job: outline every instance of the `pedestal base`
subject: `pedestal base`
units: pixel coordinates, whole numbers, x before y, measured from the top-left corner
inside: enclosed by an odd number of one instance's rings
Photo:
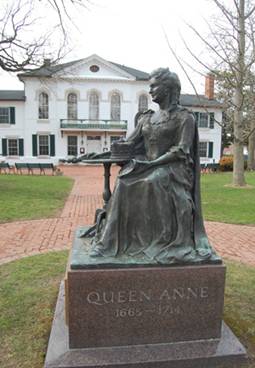
[[[69,349],[68,338],[68,328],[65,323],[64,318],[64,286],[61,285],[52,327],[45,364],[45,368],[99,368],[103,367],[112,368],[205,368],[240,368],[242,364],[246,362],[246,352],[244,348],[228,327],[223,322],[221,338],[170,343],[138,345],[101,348]]]

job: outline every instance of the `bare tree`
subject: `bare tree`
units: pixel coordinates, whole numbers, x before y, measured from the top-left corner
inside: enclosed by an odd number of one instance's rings
[[[29,70],[42,65],[44,59],[51,59],[52,63],[56,62],[66,54],[68,45],[68,33],[66,28],[72,20],[69,14],[69,8],[77,6],[86,7],[90,0],[13,0],[11,3],[7,1],[0,20],[0,68],[9,72],[16,72]],[[52,17],[52,23],[38,15],[43,7],[47,7]]]
[[[210,32],[210,38],[205,37],[194,27],[189,25],[190,28],[202,42],[205,46],[214,60],[214,63],[209,63],[200,59],[189,49],[194,58],[204,67],[208,69],[217,76],[223,71],[226,71],[225,79],[233,93],[231,103],[233,107],[233,132],[234,142],[233,141],[234,152],[233,185],[238,186],[245,186],[243,149],[245,143],[253,133],[252,127],[247,135],[244,112],[244,105],[247,81],[252,72],[255,60],[255,40],[254,35],[255,13],[255,7],[254,0],[233,0],[232,4],[229,8],[224,0],[211,0],[216,6],[221,15],[214,19],[213,27],[209,22],[207,22]]]
[[[243,92],[243,143],[248,146],[248,161],[247,166],[250,171],[255,169],[254,155],[255,145],[255,74],[249,73],[246,78],[246,80]],[[216,97],[222,102],[225,107],[224,116],[225,117],[224,121],[225,125],[224,127],[224,131],[230,139],[227,139],[227,144],[229,141],[233,142],[233,126],[234,118],[235,106],[233,102],[234,91],[233,87],[234,79],[233,73],[225,71],[223,72],[217,72],[216,82],[217,90]]]
[[[255,170],[255,120],[253,117],[253,120],[251,122],[252,125],[251,126],[252,133],[250,135],[248,141],[248,159],[247,168],[250,170]]]
[[[246,117],[247,121],[248,129],[247,135],[248,139],[247,138],[248,150],[248,156],[247,169],[250,170],[255,170],[255,76],[252,76],[251,81],[248,97],[249,97],[248,102],[248,112]]]

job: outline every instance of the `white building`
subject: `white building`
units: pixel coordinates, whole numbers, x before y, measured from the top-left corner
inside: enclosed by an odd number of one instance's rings
[[[19,74],[19,79],[24,82],[24,91],[0,91],[0,160],[11,163],[18,162],[52,162],[56,164],[59,160],[90,152],[102,152],[110,149],[111,141],[131,133],[135,126],[135,118],[138,111],[143,111],[148,108],[157,109],[157,105],[152,103],[149,93],[149,75],[141,71],[111,62],[107,61],[96,55],[92,55],[88,58],[52,66],[46,61],[42,68],[27,73]],[[218,162],[220,158],[221,138],[221,127],[215,121],[222,122],[222,107],[213,97],[213,82],[209,76],[207,80],[206,96],[181,95],[181,104],[194,112],[199,124],[200,138],[200,150],[201,162]]]

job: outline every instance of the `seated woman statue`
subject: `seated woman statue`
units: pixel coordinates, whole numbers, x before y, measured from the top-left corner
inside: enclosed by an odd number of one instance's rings
[[[150,110],[146,111],[139,117],[137,126],[127,141],[118,143],[120,145],[129,145],[134,153],[134,158],[120,170],[113,194],[106,208],[106,216],[93,239],[90,257],[116,257],[123,254],[135,257],[142,256],[161,264],[207,262],[211,260],[215,254],[210,245],[205,231],[201,212],[200,193],[200,171],[198,145],[198,130],[192,113],[178,104],[181,87],[178,76],[167,68],[160,68],[151,73],[150,86],[150,92],[153,101],[159,105],[159,110],[155,112]]]

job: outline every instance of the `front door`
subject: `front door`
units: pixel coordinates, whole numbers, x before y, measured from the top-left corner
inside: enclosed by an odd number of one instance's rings
[[[100,153],[102,152],[101,143],[101,136],[87,136],[87,153],[93,153],[91,152]]]

